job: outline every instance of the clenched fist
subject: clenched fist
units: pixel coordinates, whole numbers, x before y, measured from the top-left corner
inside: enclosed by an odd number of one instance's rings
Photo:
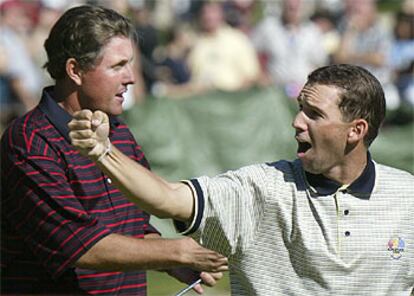
[[[94,112],[85,109],[74,113],[73,118],[69,123],[68,126],[70,130],[69,136],[71,140],[72,145],[80,151],[82,155],[89,157],[94,161],[98,161],[110,151],[110,141],[108,137],[110,128],[108,116],[103,112],[98,110]]]

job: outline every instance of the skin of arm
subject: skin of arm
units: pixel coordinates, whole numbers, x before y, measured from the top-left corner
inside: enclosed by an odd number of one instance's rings
[[[182,221],[187,221],[192,218],[194,203],[191,190],[185,185],[181,183],[169,183],[129,158],[113,146],[108,153],[109,138],[109,122],[106,114],[99,111],[93,113],[87,109],[74,113],[74,118],[69,124],[72,144],[84,154],[96,162],[126,196],[146,211],[162,217],[170,217]],[[133,268],[138,265],[146,269],[165,269],[174,266],[189,266],[197,270],[202,270],[211,272],[201,272],[199,276],[205,285],[212,286],[222,277],[222,271],[228,271],[227,259],[215,252],[203,248],[190,238],[171,240],[158,239],[156,234],[146,235],[145,240],[139,240],[114,234],[113,233],[99,242],[89,251],[80,258],[76,265],[85,268],[91,267],[95,268]],[[181,281],[189,283],[194,280],[185,270],[178,268],[165,270],[170,275]],[[193,287],[198,294],[203,292],[201,285]],[[126,252],[116,252],[120,249]],[[118,253],[112,258],[113,253]],[[144,257],[139,254],[146,254]],[[130,260],[135,257],[135,261]]]
[[[114,145],[111,145],[108,137],[109,133],[109,120],[107,115],[100,111],[81,110],[73,114],[73,119],[68,125],[71,131],[69,134],[73,145],[84,155],[95,161],[98,165],[113,181],[118,188],[127,196],[129,200],[135,203],[146,212],[150,213],[162,218],[172,218],[180,221],[187,222],[192,219],[194,210],[194,200],[191,189],[186,185],[182,183],[170,183],[164,180],[131,159],[118,150]]]
[[[111,234],[102,239],[83,255],[77,261],[73,266],[86,269],[120,271],[158,269],[166,272],[171,276],[184,283],[189,284],[201,277],[202,283],[212,288],[223,276],[222,272],[228,270],[227,259],[216,252],[203,248],[191,238],[175,239],[163,239],[157,234],[147,234],[143,240],[117,234]],[[203,294],[204,290],[201,284],[198,284],[192,289],[199,294]],[[200,271],[205,270],[200,273],[194,271],[193,269]]]
[[[219,272],[227,270],[226,263],[227,259],[216,252],[206,249],[201,246],[191,238],[169,239],[156,238],[146,239],[139,239],[113,233],[100,240],[75,263],[75,267],[98,270],[113,270],[126,271],[130,270],[167,269],[175,267],[190,267],[200,271],[202,270],[214,272]]]

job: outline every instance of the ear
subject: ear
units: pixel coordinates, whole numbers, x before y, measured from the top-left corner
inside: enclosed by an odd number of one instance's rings
[[[368,132],[368,124],[366,120],[364,119],[356,119],[351,122],[351,126],[348,133],[348,142],[351,143],[356,143],[363,140],[365,136]]]
[[[82,83],[82,74],[83,74],[82,70],[81,70],[78,62],[73,58],[69,58],[66,62],[66,72],[68,76],[76,85],[80,86]]]

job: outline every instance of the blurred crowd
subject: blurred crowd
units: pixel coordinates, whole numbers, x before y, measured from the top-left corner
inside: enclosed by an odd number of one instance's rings
[[[282,90],[290,98],[295,98],[306,80],[307,74],[317,67],[333,63],[351,63],[367,67],[381,82],[385,90],[388,110],[412,113],[414,105],[414,1],[336,0],[224,0],[220,1],[182,0],[94,0],[0,0],[0,94],[1,126],[5,126],[11,119],[29,110],[38,102],[42,88],[54,83],[43,68],[46,58],[43,44],[53,24],[67,8],[82,4],[97,4],[109,7],[129,17],[136,27],[137,39],[135,66],[136,84],[128,90],[125,108],[153,97],[181,98],[213,90],[236,91],[256,86],[274,85]],[[380,10],[380,4],[390,3],[390,9]]]

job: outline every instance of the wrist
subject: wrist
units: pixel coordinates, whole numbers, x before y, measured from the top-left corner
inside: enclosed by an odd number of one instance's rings
[[[109,139],[107,139],[107,143],[106,144],[103,148],[104,148],[102,152],[100,153],[96,159],[96,162],[101,163],[106,156],[112,151],[112,145]]]

